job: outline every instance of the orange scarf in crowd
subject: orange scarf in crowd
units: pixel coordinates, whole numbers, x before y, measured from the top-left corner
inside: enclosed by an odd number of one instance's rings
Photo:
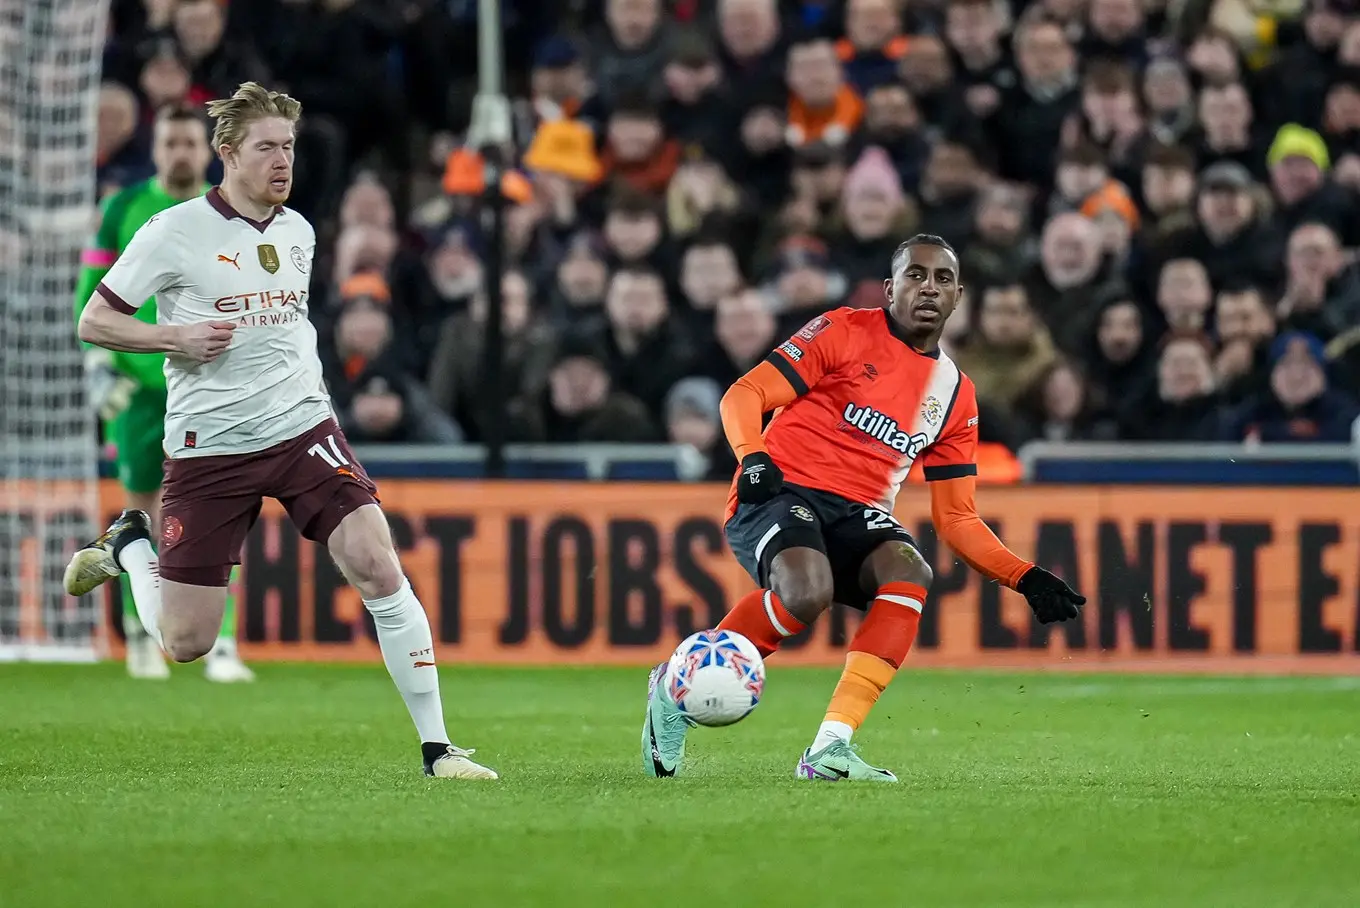
[[[612,149],[607,145],[601,156],[602,168],[605,174],[619,178],[634,188],[649,195],[658,196],[665,194],[669,183],[679,166],[682,151],[679,141],[667,139],[651,157],[642,162],[626,163],[618,161]]]
[[[835,101],[830,107],[816,110],[807,107],[802,100],[795,95],[790,96],[787,115],[790,145],[797,146],[820,140],[835,145],[843,144],[857,128],[864,114],[864,104],[856,92],[847,85],[843,85],[838,92]]]

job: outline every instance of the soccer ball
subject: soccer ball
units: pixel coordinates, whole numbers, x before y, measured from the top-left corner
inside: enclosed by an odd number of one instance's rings
[[[685,639],[676,649],[669,662],[666,680],[670,697],[683,714],[699,725],[717,727],[733,724],[748,715],[760,701],[765,681],[765,670],[762,658],[754,644],[745,636],[730,630],[711,629],[698,632]]]

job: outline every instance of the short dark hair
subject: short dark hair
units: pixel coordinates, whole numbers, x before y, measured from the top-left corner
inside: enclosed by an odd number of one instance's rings
[[[1156,167],[1166,169],[1179,169],[1194,172],[1196,163],[1194,154],[1183,146],[1157,143],[1150,148],[1144,160],[1144,167]]]
[[[606,215],[616,213],[627,216],[638,217],[647,215],[660,216],[660,212],[656,201],[646,194],[629,184],[617,180],[610,189],[606,209]]]
[[[1070,164],[1085,167],[1099,166],[1108,168],[1105,152],[1091,141],[1083,139],[1071,146],[1063,149],[1059,156],[1059,166]]]
[[[619,96],[610,112],[611,117],[616,116],[631,119],[660,119],[660,113],[657,106],[645,90],[635,88],[625,91]]]
[[[894,272],[897,270],[899,262],[907,255],[912,248],[919,246],[934,246],[942,248],[958,259],[958,254],[951,244],[938,235],[918,233],[901,243],[894,252],[891,262],[891,267]]]
[[[1232,276],[1223,281],[1217,289],[1216,296],[1227,295],[1239,295],[1247,293],[1256,293],[1264,299],[1266,290],[1258,284],[1253,282],[1250,278],[1239,276]]]
[[[176,102],[171,102],[161,106],[155,113],[155,122],[186,122],[191,121],[198,122],[207,128],[208,122],[201,112],[185,104]]]

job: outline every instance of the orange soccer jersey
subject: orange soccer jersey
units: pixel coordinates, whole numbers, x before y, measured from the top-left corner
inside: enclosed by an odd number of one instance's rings
[[[931,517],[942,538],[960,558],[986,575],[1012,587],[1032,565],[1008,550],[977,515],[973,498],[978,440],[978,410],[974,385],[942,351],[926,354],[913,348],[887,310],[842,308],[813,319],[734,385],[722,399],[723,426],[739,460],[756,450],[765,449],[789,483],[825,491],[891,512],[901,484],[918,457],[931,488]],[[727,502],[726,519],[730,519],[737,509],[735,477]],[[776,411],[763,433],[759,432],[761,413]]]
[[[769,360],[787,380],[798,397],[775,414],[764,434],[764,446],[788,482],[832,493],[891,512],[899,488],[916,458],[922,457],[927,480],[976,475],[977,405],[973,385],[944,353],[923,354],[909,345],[886,310],[846,308],[816,317],[772,353]],[[735,482],[728,502],[728,517],[735,511]]]

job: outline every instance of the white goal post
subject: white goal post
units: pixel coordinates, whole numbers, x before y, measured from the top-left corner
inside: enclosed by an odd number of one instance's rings
[[[0,660],[86,661],[104,652],[103,594],[72,600],[62,590],[63,567],[74,547],[98,532],[99,511],[94,419],[86,403],[82,353],[74,335],[73,298],[81,248],[90,235],[95,209],[95,122],[107,17],[106,0],[0,0]]]

